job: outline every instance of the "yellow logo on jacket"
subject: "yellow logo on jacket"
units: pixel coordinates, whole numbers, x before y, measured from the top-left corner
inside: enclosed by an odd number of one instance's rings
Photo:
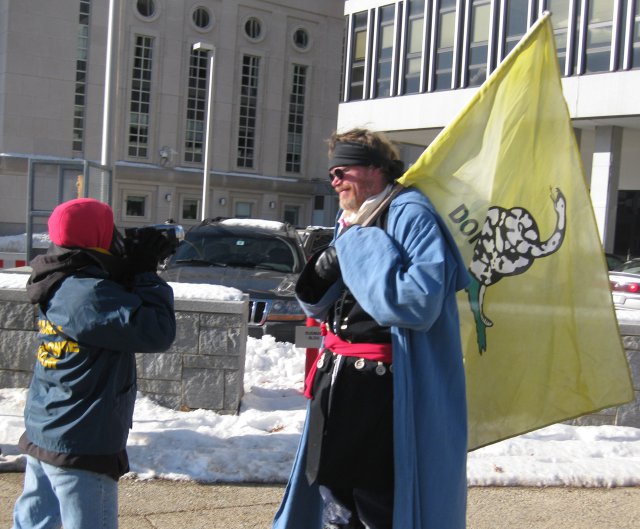
[[[79,346],[77,342],[70,340],[61,340],[59,341],[46,341],[41,343],[38,349],[37,354],[38,361],[46,368],[55,369],[59,360],[64,353],[75,353],[79,352]],[[41,320],[37,323],[41,334],[55,336],[59,335],[59,330],[48,321]]]

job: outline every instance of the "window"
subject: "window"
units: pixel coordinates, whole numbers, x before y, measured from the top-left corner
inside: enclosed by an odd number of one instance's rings
[[[293,44],[295,48],[302,51],[307,50],[309,46],[309,36],[307,31],[302,28],[298,28],[293,35]]]
[[[478,86],[482,84],[487,76],[488,47],[489,31],[491,9],[490,0],[470,0],[470,14],[467,73],[465,86]]]
[[[262,27],[262,23],[258,18],[254,17],[250,17],[245,23],[244,30],[245,30],[245,34],[250,40],[255,41],[260,40],[263,35]]]
[[[436,33],[435,68],[435,77],[433,83],[433,89],[437,90],[452,89],[452,83],[454,48],[456,36],[456,0],[441,0],[439,10],[437,14]]]
[[[204,7],[197,7],[193,12],[192,16],[192,20],[195,26],[200,29],[207,29],[211,24],[211,16],[208,10]]]
[[[504,43],[502,53],[499,59],[502,60],[515,46],[526,32],[528,28],[528,0],[521,0],[519,1],[506,2],[506,13]]]
[[[408,94],[421,92],[421,81],[424,26],[424,0],[410,0],[408,10],[407,30],[406,41],[406,51],[404,67],[404,88],[403,93]]]
[[[366,11],[353,15],[354,25],[352,46],[351,53],[351,70],[349,96],[350,100],[364,99],[364,88],[367,42],[367,27],[368,15]]]
[[[140,220],[150,220],[150,193],[132,191],[130,192],[124,191],[124,205],[123,209],[125,218]]]
[[[245,55],[243,58],[240,89],[239,122],[237,157],[236,163],[238,167],[249,168],[254,168],[256,134],[257,108],[258,86],[259,76],[260,58],[255,56]]]
[[[247,202],[239,201],[235,203],[235,217],[240,218],[252,218],[253,204],[252,202]]]
[[[190,197],[182,197],[180,212],[180,221],[193,221],[199,219],[201,199]]]
[[[633,40],[632,63],[632,68],[640,68],[640,9],[639,9],[634,19],[633,30]]]
[[[569,18],[570,0],[549,0],[549,9],[552,14],[551,19],[554,32],[558,57],[560,69],[560,71],[566,74],[567,54],[567,50],[569,30]]]
[[[587,27],[585,58],[585,67],[584,72],[588,73],[610,71],[610,63],[612,40],[613,26],[614,0],[593,0],[588,4]]]
[[[394,32],[395,10],[395,4],[382,7],[379,10],[378,42],[376,76],[376,97],[383,97],[391,95],[394,51]]]
[[[206,113],[208,62],[208,52],[204,50],[191,50],[188,82],[184,152],[184,162],[201,163],[203,159],[204,145],[204,133]]]
[[[284,210],[284,216],[283,221],[295,226],[299,225],[300,210],[300,206],[294,205],[286,205],[285,203]]]
[[[287,138],[286,167],[287,172],[299,173],[301,169],[304,118],[305,104],[305,96],[307,77],[307,66],[299,65],[293,65],[293,76],[289,101],[289,108]]]
[[[155,3],[154,0],[137,0],[136,4],[136,8],[139,15],[143,17],[148,18],[153,17],[156,11]]]
[[[90,0],[81,0],[79,8],[79,22],[77,38],[77,48],[76,71],[75,85],[74,106],[72,150],[78,153],[82,153],[84,149],[84,141],[86,100],[87,70],[89,36]]]
[[[129,117],[128,155],[134,158],[144,158],[148,157],[149,137],[149,129],[152,63],[153,37],[138,35],[135,40],[134,61],[132,72]]]

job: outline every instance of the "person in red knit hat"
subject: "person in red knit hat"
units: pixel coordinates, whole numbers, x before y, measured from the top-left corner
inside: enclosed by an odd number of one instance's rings
[[[126,443],[131,425],[136,394],[136,353],[158,352],[169,348],[175,337],[176,328],[172,290],[156,273],[157,263],[173,251],[167,239],[151,227],[139,229],[135,239],[123,239],[114,227],[113,212],[107,204],[91,198],[80,198],[63,203],[55,208],[48,221],[51,246],[45,255],[38,256],[30,263],[33,270],[27,285],[27,294],[31,302],[39,306],[39,334],[35,365],[24,412],[26,430],[18,443],[27,458],[24,488],[14,507],[13,528],[60,527],[67,529],[116,529],[118,524],[117,481],[129,468]]]

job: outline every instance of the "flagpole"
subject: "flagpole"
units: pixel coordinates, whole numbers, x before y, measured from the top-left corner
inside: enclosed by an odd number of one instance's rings
[[[402,185],[396,182],[393,187],[387,195],[366,219],[362,222],[361,226],[366,227],[371,226],[377,219],[384,210],[388,207],[391,202],[405,187]]]

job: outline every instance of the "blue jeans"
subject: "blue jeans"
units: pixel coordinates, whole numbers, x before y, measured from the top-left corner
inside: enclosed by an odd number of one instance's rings
[[[108,476],[84,470],[61,468],[44,463],[28,455],[23,492],[16,502],[14,509],[14,522],[13,529],[58,529],[62,526],[66,529],[118,529],[118,507],[117,482]]]

